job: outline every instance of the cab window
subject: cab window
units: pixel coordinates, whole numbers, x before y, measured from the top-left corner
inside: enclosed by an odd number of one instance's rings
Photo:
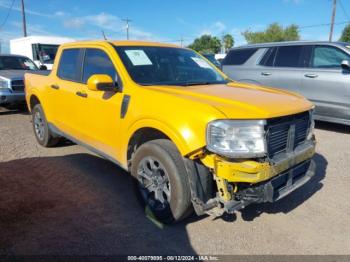
[[[315,46],[313,53],[312,61],[311,66],[315,68],[340,68],[343,60],[350,60],[350,56],[348,55],[344,52],[337,48],[329,46]]]
[[[114,66],[112,62],[109,57],[104,51],[97,49],[87,48],[85,54],[83,70],[83,82],[86,83],[90,76],[94,75],[95,74],[104,74],[109,75],[114,81],[116,78],[116,71]]]
[[[62,53],[60,60],[57,74],[59,78],[66,80],[77,82],[80,82],[81,78],[81,49],[64,49]]]

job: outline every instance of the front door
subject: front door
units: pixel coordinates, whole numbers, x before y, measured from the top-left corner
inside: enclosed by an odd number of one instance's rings
[[[74,117],[83,141],[98,150],[117,159],[117,148],[119,148],[120,136],[120,124],[121,122],[120,113],[123,96],[123,93],[112,91],[93,91],[89,90],[86,83],[91,75],[98,74],[107,74],[113,79],[118,79],[115,65],[113,63],[107,50],[92,48],[86,48],[83,61],[82,80],[79,89],[76,94],[76,105],[78,109]]]
[[[313,49],[310,63],[310,67],[304,71],[301,88],[302,90],[302,94],[315,103],[316,107],[315,114],[319,119],[336,118],[340,120],[345,120],[350,121],[350,71],[341,69],[341,62],[344,60],[350,60],[350,55],[338,48],[333,46],[320,45],[316,45]]]

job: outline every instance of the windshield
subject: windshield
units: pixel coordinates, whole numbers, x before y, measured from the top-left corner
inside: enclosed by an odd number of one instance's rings
[[[208,84],[222,84],[227,82],[221,74],[208,63],[193,51],[187,49],[167,47],[141,46],[118,46],[116,49],[123,63],[131,77],[136,83],[143,85],[183,85],[181,86]]]
[[[38,70],[37,66],[28,58],[24,57],[10,56],[0,56],[0,70]]]
[[[215,55],[213,54],[203,54],[203,56],[209,60],[209,61],[215,65],[215,66],[220,67],[220,65],[219,61],[215,59]]]
[[[350,49],[350,43],[346,43],[344,46],[348,49]]]

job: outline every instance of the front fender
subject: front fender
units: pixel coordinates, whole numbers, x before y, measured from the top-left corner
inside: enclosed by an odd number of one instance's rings
[[[185,123],[175,123],[171,124],[167,123],[154,119],[141,119],[132,124],[128,129],[124,136],[123,141],[126,141],[123,146],[121,150],[123,158],[121,163],[127,163],[127,150],[128,144],[131,138],[135,133],[137,131],[142,128],[151,128],[156,129],[164,134],[171,139],[171,140],[177,147],[181,155],[184,156],[188,155],[197,150],[205,146],[206,142],[205,135],[205,131],[206,127],[193,125],[189,125]]]

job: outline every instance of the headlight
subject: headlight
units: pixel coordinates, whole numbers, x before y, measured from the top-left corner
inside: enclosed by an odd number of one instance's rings
[[[0,78],[0,91],[8,91],[9,89],[10,84],[9,81]]]
[[[207,148],[211,151],[218,154],[229,157],[242,158],[246,158],[264,156],[266,153],[265,126],[267,121],[263,120],[217,120],[208,124],[207,131]]]
[[[311,140],[313,138],[314,134],[315,125],[314,114],[314,110],[311,110],[310,113],[310,126],[308,130],[307,140]]]

